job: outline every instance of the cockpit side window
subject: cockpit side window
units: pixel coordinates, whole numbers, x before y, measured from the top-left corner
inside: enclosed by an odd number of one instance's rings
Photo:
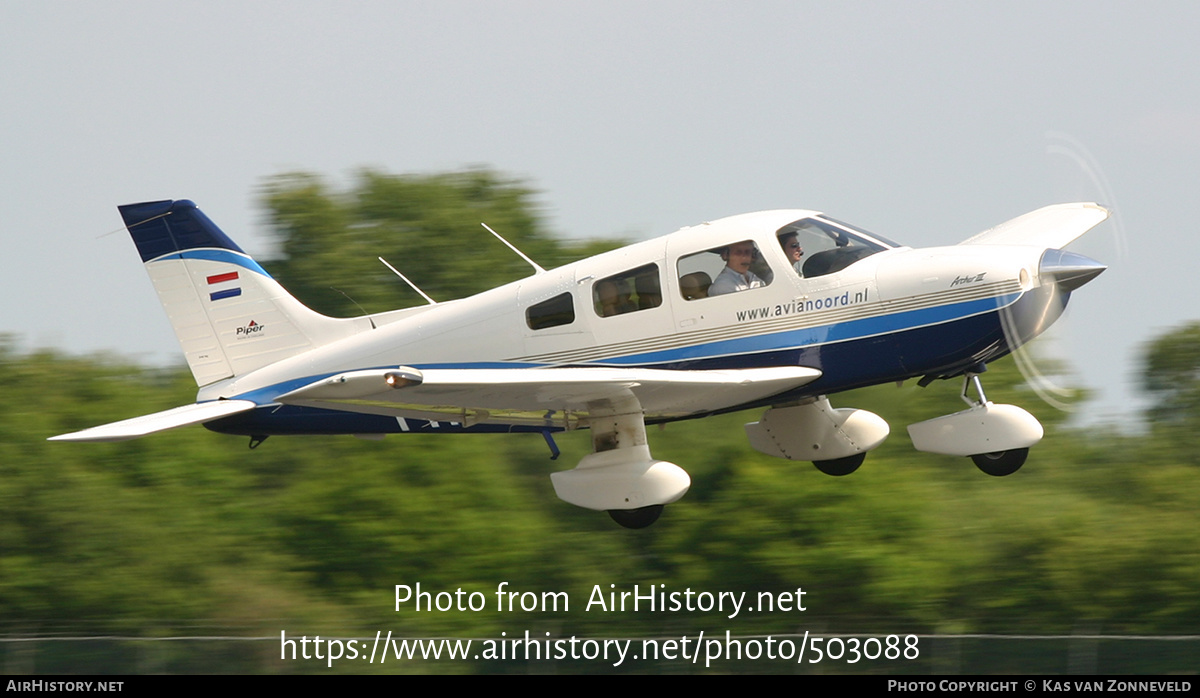
[[[650,264],[598,280],[593,285],[593,303],[596,314],[602,317],[607,317],[654,308],[662,305],[662,295],[659,268],[657,264]]]
[[[763,258],[756,244],[751,240],[742,240],[728,245],[681,257],[678,262],[680,293],[685,300],[693,300],[754,289],[769,285],[773,278],[773,273]]]
[[[802,277],[810,278],[837,272],[864,258],[888,248],[883,245],[848,229],[817,218],[806,218],[791,223],[776,231],[777,238],[794,271]]]

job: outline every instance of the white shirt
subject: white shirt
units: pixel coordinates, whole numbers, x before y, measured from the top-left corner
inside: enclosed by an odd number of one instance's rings
[[[713,296],[742,291],[766,286],[765,282],[750,271],[743,275],[726,266],[720,273],[710,286],[708,290],[708,296]]]

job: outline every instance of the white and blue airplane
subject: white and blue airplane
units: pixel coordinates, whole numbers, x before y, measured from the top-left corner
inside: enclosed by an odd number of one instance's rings
[[[761,419],[744,427],[752,447],[771,456],[813,462],[824,474],[847,475],[890,434],[887,422],[865,409],[832,408],[827,396],[859,387],[919,377],[921,384],[962,376],[966,410],[907,427],[915,449],[970,458],[988,475],[1007,475],[1019,469],[1044,430],[1028,411],[986,400],[978,374],[1040,333],[1059,317],[1071,293],[1106,268],[1090,258],[1061,249],[1107,218],[1108,211],[1093,203],[1060,204],[1035,210],[950,247],[912,249],[810,210],[775,210],[728,217],[549,270],[466,298],[354,318],[332,319],[303,306],[189,200],[166,200],[118,207],[199,385],[197,403],[51,438],[58,441],[119,441],[200,422],[213,431],[250,436],[252,448],[275,434],[348,434],[375,439],[389,433],[537,432],[558,456],[552,433],[588,427],[595,449],[573,469],[551,474],[556,495],[574,505],[606,512],[626,528],[646,527],[690,488],[690,477],[681,467],[651,457],[645,425],[765,406]]]

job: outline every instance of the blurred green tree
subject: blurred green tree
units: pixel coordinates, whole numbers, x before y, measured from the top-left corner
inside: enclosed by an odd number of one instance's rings
[[[281,244],[282,257],[265,265],[300,301],[321,312],[336,316],[350,316],[422,304],[422,299],[376,259],[384,258],[438,302],[464,297],[528,276],[532,268],[480,226],[485,222],[545,269],[620,246],[621,242],[571,242],[558,239],[546,231],[534,190],[521,181],[479,168],[456,172],[427,175],[394,175],[368,170],[360,171],[351,192],[334,192],[316,175],[301,173],[284,174],[267,181],[262,197],[271,225]]]
[[[1200,423],[1200,322],[1192,322],[1176,329],[1154,340],[1148,345],[1143,361],[1141,376],[1141,385],[1153,401],[1148,413],[1152,422],[1162,425],[1182,425],[1195,426]]]

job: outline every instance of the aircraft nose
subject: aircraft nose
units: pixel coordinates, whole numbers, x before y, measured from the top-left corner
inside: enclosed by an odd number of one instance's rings
[[[1061,292],[1071,292],[1093,279],[1105,270],[1107,266],[1095,260],[1080,254],[1057,249],[1047,249],[1042,256],[1039,267],[1039,276],[1045,280],[1054,280]]]

